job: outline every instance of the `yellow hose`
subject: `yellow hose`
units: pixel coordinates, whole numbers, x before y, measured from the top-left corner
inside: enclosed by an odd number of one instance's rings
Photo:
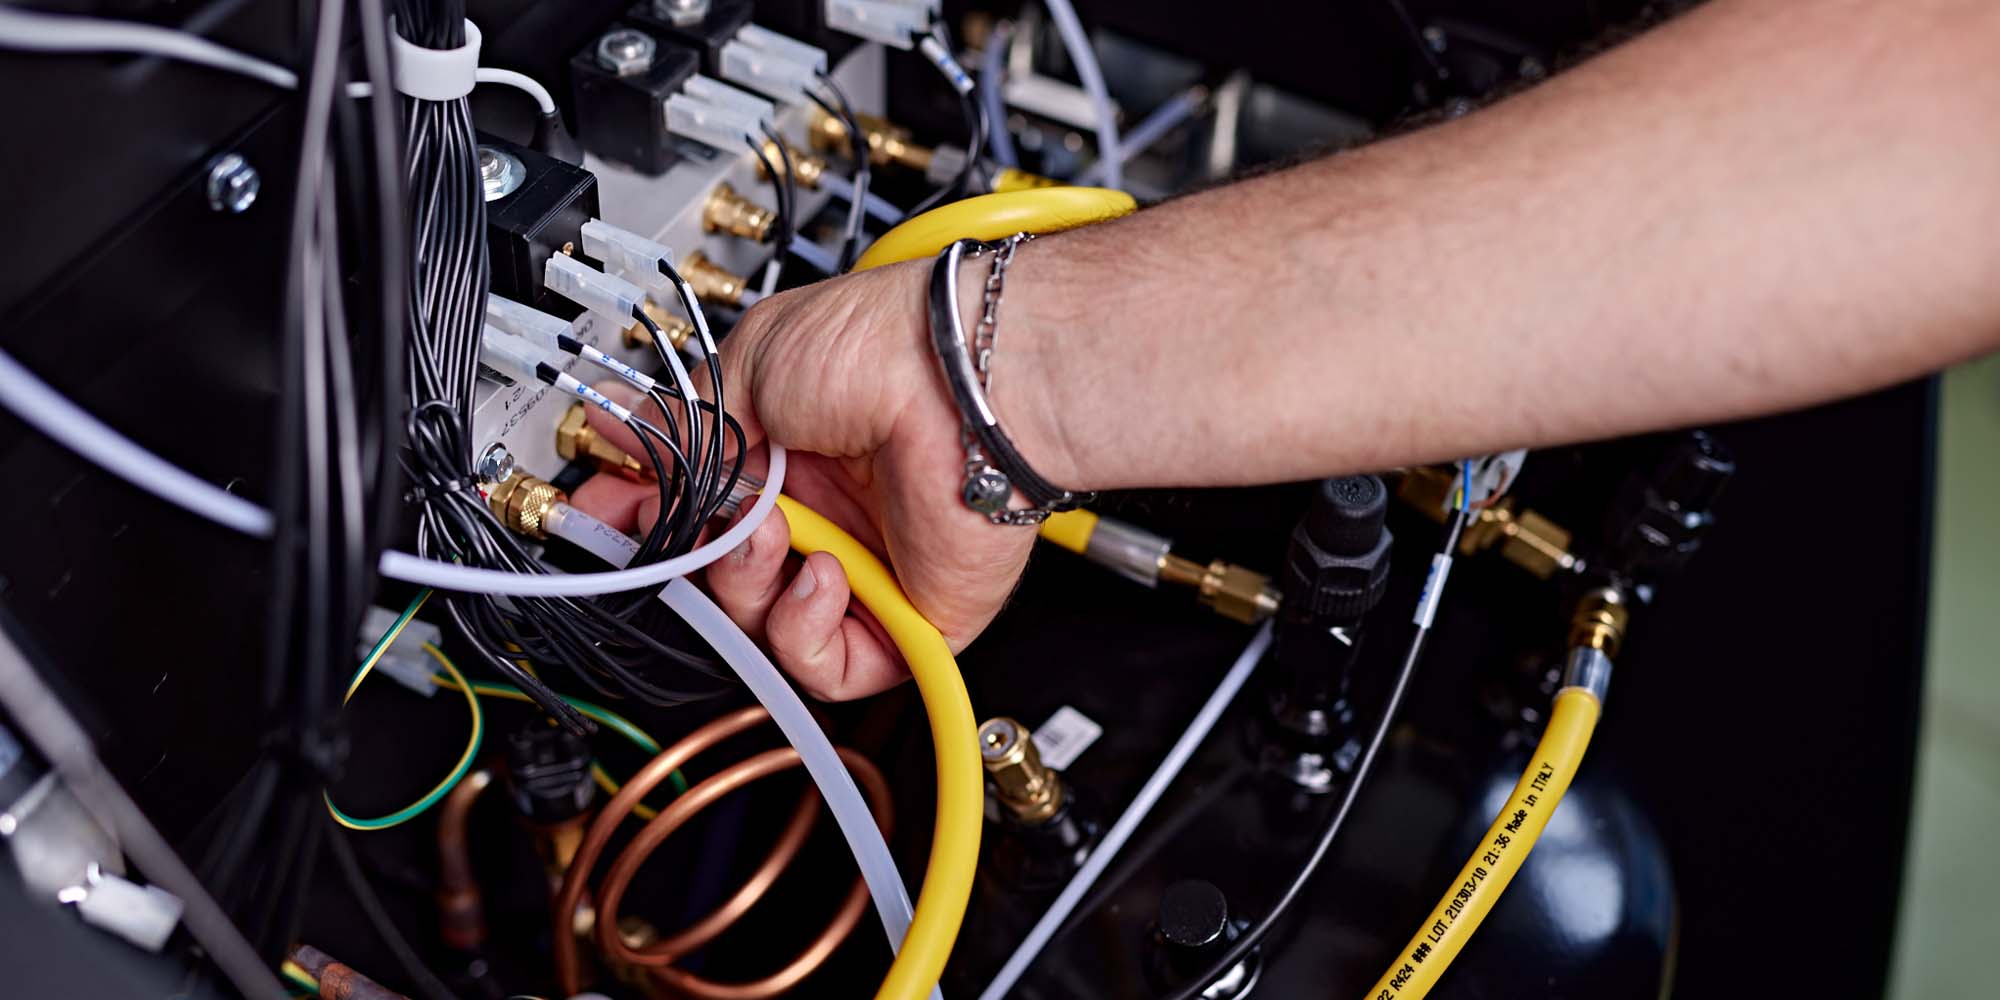
[[[1047,187],[982,195],[947,204],[902,222],[878,239],[856,262],[855,271],[936,254],[957,238],[996,240],[1020,232],[1045,233],[1065,230],[1120,217],[1136,210],[1136,202],[1126,193],[1108,189],[1085,187]]]
[[[1546,730],[1521,779],[1473,855],[1429,917],[1366,996],[1364,1000],[1418,1000],[1425,997],[1465,945],[1529,855],[1570,784],[1582,760],[1601,710],[1598,698],[1584,688],[1570,687],[1558,692]]]
[[[1091,537],[1099,521],[1098,515],[1088,510],[1078,509],[1050,515],[1040,526],[1039,537],[1043,540],[1079,555],[1085,554]]]
[[[886,564],[841,528],[791,498],[780,495],[776,501],[789,523],[792,547],[802,554],[826,551],[841,561],[853,594],[882,624],[909,667],[928,716],[933,739],[938,791],[931,852],[911,925],[902,946],[876,996],[878,1000],[921,1000],[939,980],[963,919],[973,885],[983,824],[984,778],[977,742],[977,724],[956,661],[940,632],[914,608]]]

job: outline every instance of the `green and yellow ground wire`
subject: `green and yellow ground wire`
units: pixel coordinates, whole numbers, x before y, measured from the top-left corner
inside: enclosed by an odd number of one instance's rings
[[[468,681],[442,650],[427,642],[422,647],[443,669],[431,678],[438,686],[465,693],[473,723],[466,749],[445,780],[410,805],[378,818],[360,820],[341,811],[326,794],[326,803],[332,817],[345,828],[368,831],[386,829],[411,820],[441,801],[469,771],[483,740],[484,716],[478,700],[483,697],[532,702],[524,692],[508,684]],[[421,590],[378,641],[372,646],[349,683],[343,699],[345,705],[432,594],[428,588]],[[588,717],[623,736],[651,756],[662,751],[660,743],[623,716],[583,699],[564,696],[564,700]],[[591,771],[594,781],[610,795],[622,787],[594,760]],[[669,776],[677,795],[688,787],[679,770]],[[643,805],[633,810],[642,819],[650,820],[657,812]]]

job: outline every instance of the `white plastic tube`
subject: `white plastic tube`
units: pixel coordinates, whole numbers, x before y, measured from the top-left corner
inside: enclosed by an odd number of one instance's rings
[[[826,736],[792,687],[759,647],[699,589],[682,579],[670,583],[660,598],[718,652],[766,709],[798,753],[828,804],[857,861],[892,949],[900,947],[912,919],[912,904],[894,860],[866,802]],[[564,504],[557,504],[544,522],[547,531],[617,566],[625,566],[638,550],[638,542],[593,517]]]
[[[1096,128],[1103,186],[1118,189],[1123,187],[1121,148],[1115,110],[1093,48],[1070,0],[1045,0],[1045,4],[1054,21],[1084,89],[1091,102],[1098,123]]]
[[[813,242],[803,235],[797,235],[790,246],[791,252],[812,267],[824,274],[835,274],[838,270],[838,264],[834,253]]]
[[[66,446],[103,469],[169,503],[244,534],[267,538],[273,531],[273,519],[269,511],[209,483],[155,455],[114,430],[35,376],[4,351],[0,351],[0,403],[31,427]],[[4,16],[0,16],[0,30],[5,28]]]
[[[234,530],[257,537],[270,537],[274,519],[267,510],[206,482],[141,447],[72,402],[0,350],[0,403],[25,423],[121,479],[169,503]],[[382,552],[379,572],[391,578],[447,591],[505,596],[591,596],[652,587],[706,567],[740,544],[768,517],[784,479],[787,453],[774,443],[770,447],[766,487],[743,518],[712,541],[685,554],[640,568],[584,574],[527,574],[470,567],[428,559],[398,551]]]
[[[1192,117],[1206,101],[1201,88],[1191,88],[1174,96],[1157,108],[1123,137],[1120,158],[1121,163],[1135,158],[1147,151],[1170,131]],[[1073,180],[1078,186],[1098,185],[1107,163],[1101,160],[1086,168]]]
[[[79,53],[125,52],[179,60],[250,77],[284,89],[296,89],[297,77],[290,69],[218,44],[186,31],[130,21],[14,10],[0,6],[0,49]],[[544,116],[558,111],[550,91],[536,80],[519,72],[482,66],[476,70],[476,81],[515,87],[534,99]],[[347,95],[354,98],[369,97],[373,87],[363,80],[348,84]]]
[[[1071,879],[981,993],[980,1000],[1000,1000],[1012,989],[1150,812],[1248,680],[1271,643],[1272,628],[1268,621],[1256,634],[1132,801]]]

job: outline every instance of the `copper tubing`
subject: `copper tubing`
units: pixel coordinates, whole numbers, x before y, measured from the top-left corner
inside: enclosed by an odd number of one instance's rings
[[[725,983],[709,980],[669,966],[684,951],[674,952],[661,948],[671,940],[642,951],[632,949],[608,928],[616,925],[619,903],[641,865],[668,836],[699,812],[725,796],[757,780],[802,764],[796,749],[784,748],[762,753],[728,767],[679,796],[641,830],[615,860],[599,888],[597,941],[601,950],[613,960],[658,967],[653,974],[675,992],[708,1000],[763,1000],[787,991],[817,969],[852,931],[864,912],[868,899],[865,882],[858,877],[831,923],[797,956],[773,974],[749,982]],[[873,805],[878,824],[887,834],[891,821],[889,791],[881,773],[864,757],[848,748],[837,751],[850,768]],[[693,936],[684,931],[676,940]]]
[[[802,797],[790,820],[760,866],[729,899],[705,917],[681,931],[635,950],[644,957],[639,964],[663,964],[705,945],[731,926],[759,901],[789,865],[805,842],[818,818],[819,797],[811,788]],[[651,961],[658,955],[661,961]]]
[[[318,996],[324,1000],[408,1000],[403,995],[390,990],[348,966],[335,960],[330,956],[308,945],[299,945],[292,950],[289,957],[319,982]]]
[[[481,769],[469,774],[451,791],[440,805],[437,838],[439,862],[439,884],[437,895],[443,941],[449,947],[465,951],[477,950],[483,943],[486,935],[481,892],[472,868],[468,852],[467,831],[469,814],[479,797],[492,783],[493,775],[489,770]]]
[[[570,931],[585,890],[585,880],[594,868],[612,834],[636,804],[686,762],[719,742],[769,720],[768,712],[760,706],[750,706],[718,717],[660,753],[629,779],[594,818],[562,882],[554,907],[554,930],[552,946],[556,977],[565,997],[584,991],[575,937]],[[615,921],[597,920],[598,925],[615,927]]]

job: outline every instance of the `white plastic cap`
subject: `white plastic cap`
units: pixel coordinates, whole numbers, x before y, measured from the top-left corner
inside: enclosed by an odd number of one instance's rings
[[[869,40],[904,50],[912,49],[917,36],[926,32],[939,5],[925,0],[826,0],[826,20],[829,27]]]
[[[622,329],[634,322],[635,312],[644,298],[644,291],[625,279],[598,271],[567,255],[558,253],[551,256],[545,270],[544,283],[547,288],[614,323],[616,329]]]
[[[660,261],[673,262],[672,250],[665,245],[594,218],[582,226],[583,249],[586,254],[603,262],[607,271],[640,286],[662,303],[671,300],[673,290],[671,282],[660,270]]]
[[[542,381],[537,370],[541,365],[552,363],[549,352],[523,338],[509,334],[487,324],[482,331],[480,362],[518,383],[533,384]]]
[[[761,136],[761,126],[770,121],[775,109],[771,102],[706,76],[694,75],[683,86],[681,92],[670,97],[666,103],[668,129],[671,133],[722,149],[739,149],[747,139]]]
[[[827,55],[823,50],[753,24],[747,24],[720,51],[721,74],[730,81],[782,100],[801,102],[806,100],[807,90],[827,68]]]
[[[558,350],[558,338],[570,335],[573,330],[569,322],[498,295],[489,294],[486,307],[486,323],[506,333],[521,337],[547,350]]]

